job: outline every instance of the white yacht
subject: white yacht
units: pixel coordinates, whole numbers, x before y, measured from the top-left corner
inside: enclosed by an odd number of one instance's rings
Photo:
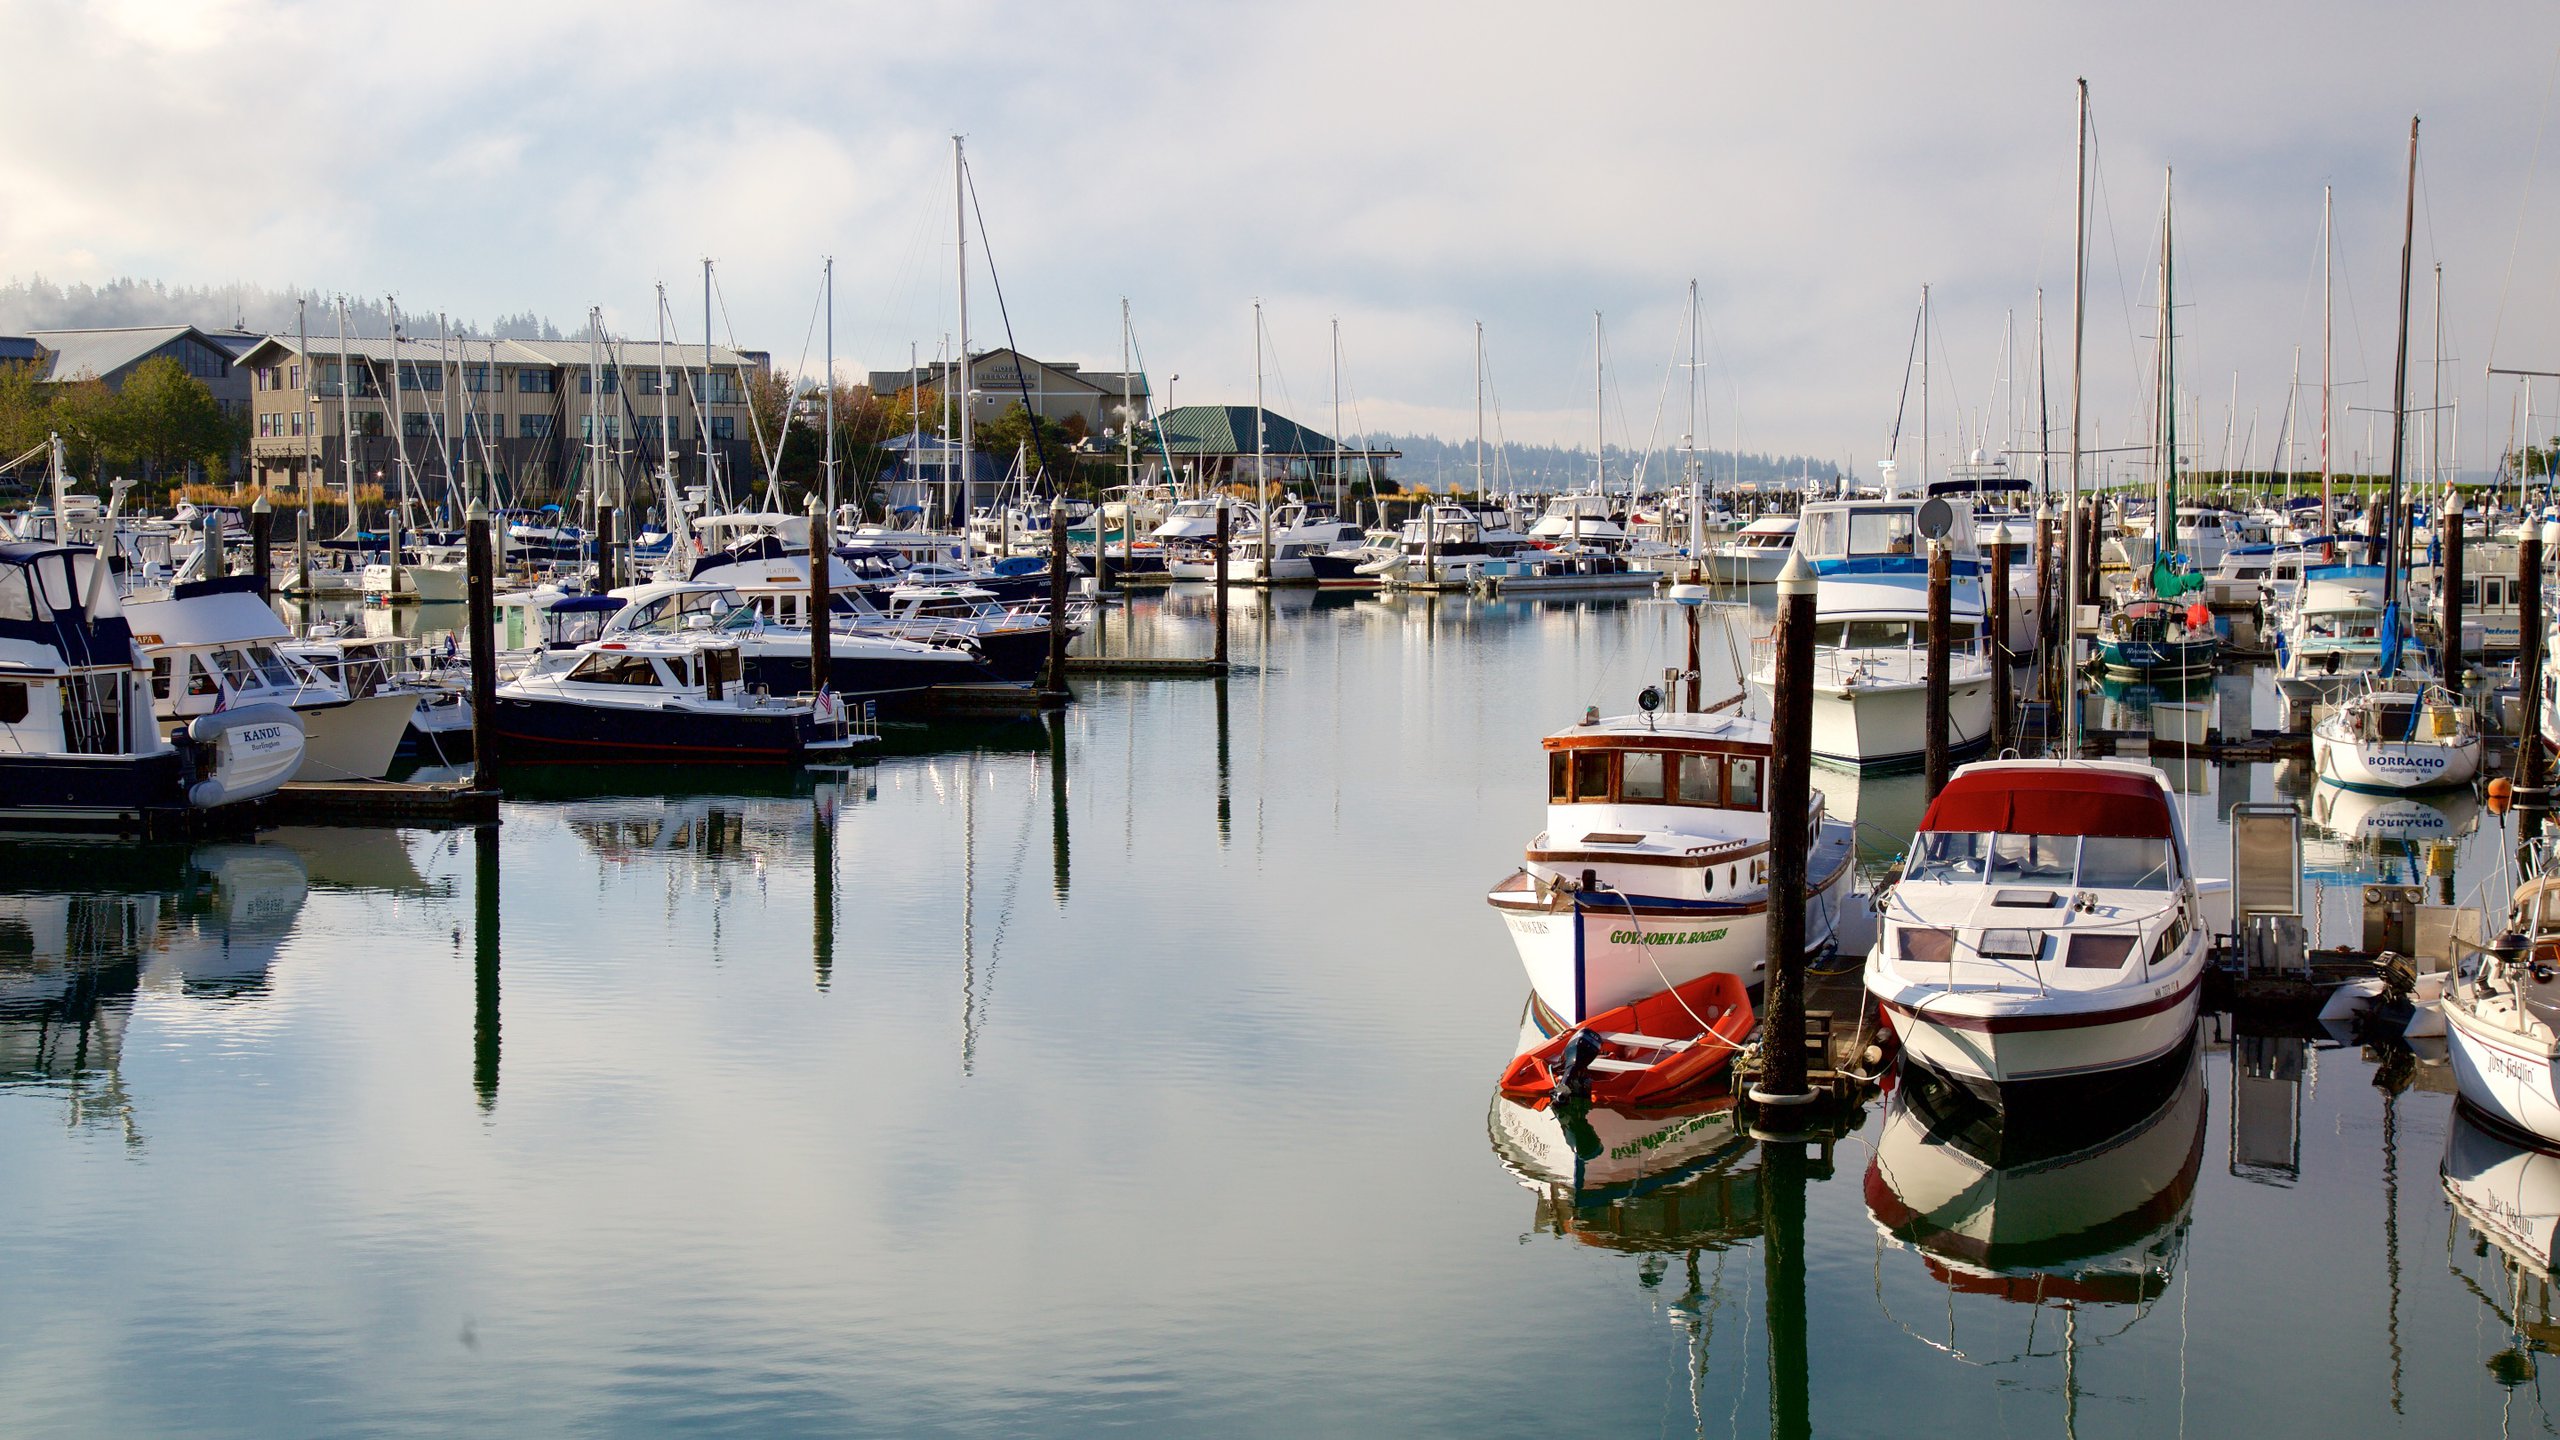
[[[2278,643],[2278,686],[2287,699],[2333,702],[2367,676],[2380,672],[2385,645],[2384,568],[2378,565],[2321,565],[2305,568],[2301,591],[2284,624]],[[2397,672],[2415,678],[2431,678],[2435,667],[2426,650],[2409,631],[2404,610]]]
[[[2059,1093],[2054,1084],[2122,1074],[2180,1051],[2194,1029],[2216,916],[2207,913],[2209,898],[2228,914],[2228,882],[2198,882],[2191,867],[2184,824],[2162,772],[2130,761],[1987,761],[1961,768],[1929,803],[1903,874],[1884,904],[1864,983],[1901,1042],[1903,1063],[1920,1065],[2005,1111]]]
[[[1599,1013],[1718,971],[1756,988],[1764,978],[1768,908],[1767,853],[1773,819],[1767,812],[1768,725],[1734,712],[1598,716],[1596,709],[1582,723],[1546,737],[1547,825],[1526,847],[1524,865],[1488,892],[1487,901],[1504,920],[1531,981],[1538,1021],[1548,1036]],[[1855,846],[1852,826],[1829,816],[1817,790],[1806,815],[1780,818],[1808,828],[1806,943],[1809,954],[1831,945],[1851,884]]]
[[[1789,555],[1793,553],[1799,522],[1795,515],[1772,515],[1753,520],[1727,541],[1710,547],[1703,563],[1708,579],[1723,583],[1762,584],[1773,583]]]
[[[145,671],[114,587],[96,564],[96,552],[41,542],[0,543],[0,829],[58,829],[149,832],[191,816],[261,800],[288,779],[302,762],[302,722],[286,706],[254,703],[196,717],[172,735],[155,724]]]
[[[1531,540],[1551,545],[1571,544],[1596,548],[1622,548],[1630,538],[1623,524],[1615,516],[1613,497],[1585,491],[1551,497],[1541,515],[1527,534]]]
[[[1818,762],[1860,770],[1911,768],[1922,762],[1927,701],[1928,562],[1918,520],[1922,504],[1947,507],[1950,558],[1949,747],[1958,757],[1987,745],[1991,730],[1992,658],[1984,636],[1983,587],[1968,501],[1905,498],[1820,502],[1805,506],[1796,546],[1819,574],[1811,746]],[[1751,684],[1765,691],[1775,688],[1774,637],[1755,642]]]
[[[293,710],[301,720],[305,742],[295,779],[310,781],[372,780],[387,777],[419,702],[415,694],[383,693],[359,697],[281,649],[294,640],[291,632],[258,593],[256,577],[242,576],[180,584],[165,598],[127,600],[125,610],[137,644],[150,664],[154,710],[161,719],[187,721],[250,704],[274,704]]]

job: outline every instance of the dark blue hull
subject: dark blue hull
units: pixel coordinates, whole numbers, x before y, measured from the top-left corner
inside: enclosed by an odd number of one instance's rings
[[[493,725],[507,763],[558,764],[653,764],[792,765],[802,760],[811,727],[805,713],[793,711],[698,713],[684,711],[580,704],[570,701],[502,695],[496,699]]]
[[[174,751],[148,756],[0,755],[0,829],[90,832],[157,833],[210,824],[246,825],[254,821],[257,807],[248,803],[198,811],[189,805],[187,791],[192,779],[183,757]]]
[[[1307,557],[1317,583],[1320,587],[1341,589],[1358,588],[1376,589],[1382,585],[1382,577],[1372,574],[1361,574],[1358,567],[1371,562],[1371,557],[1364,555],[1344,555],[1320,554]]]
[[[925,692],[935,685],[992,683],[1000,679],[991,666],[972,658],[966,663],[920,659],[884,659],[877,656],[830,653],[829,688],[841,699],[858,708],[866,702],[875,704],[882,715],[894,715],[918,702]],[[812,689],[807,656],[753,655],[745,660],[746,680],[780,696],[799,695]]]

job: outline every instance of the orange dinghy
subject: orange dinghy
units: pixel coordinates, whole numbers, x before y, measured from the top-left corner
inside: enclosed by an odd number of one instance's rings
[[[1506,1097],[1542,1107],[1562,1093],[1584,1095],[1594,1104],[1618,1108],[1665,1102],[1721,1072],[1753,1029],[1755,1018],[1743,981],[1730,973],[1712,972],[1678,987],[1602,1012],[1513,1060],[1498,1087]]]

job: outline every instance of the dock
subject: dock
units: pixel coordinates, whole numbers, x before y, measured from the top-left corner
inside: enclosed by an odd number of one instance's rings
[[[376,781],[288,782],[265,802],[265,817],[270,823],[318,825],[453,825],[497,822],[502,791],[462,782],[416,784]]]
[[[1068,656],[1066,663],[1069,676],[1156,678],[1214,678],[1231,674],[1230,662],[1207,658],[1130,656]]]

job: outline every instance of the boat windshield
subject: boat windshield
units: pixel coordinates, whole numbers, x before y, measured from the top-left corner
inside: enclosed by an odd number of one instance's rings
[[[2154,837],[2067,836],[1974,832],[1922,832],[1916,835],[1904,876],[1906,882],[2037,884],[2092,889],[2168,890],[2174,882],[2174,868],[2166,839]]]

